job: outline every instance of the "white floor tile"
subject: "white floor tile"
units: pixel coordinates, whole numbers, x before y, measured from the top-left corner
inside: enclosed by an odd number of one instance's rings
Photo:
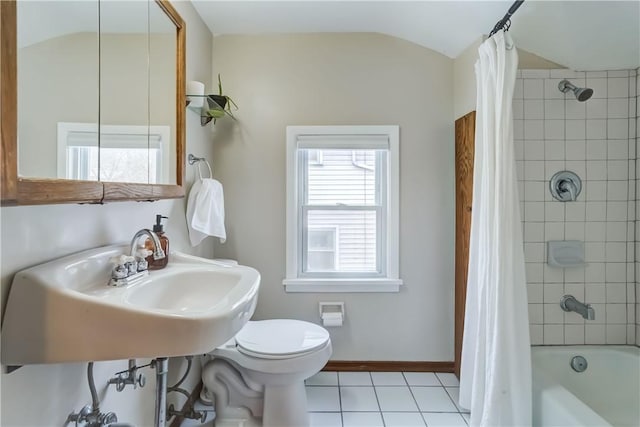
[[[460,414],[456,413],[422,413],[428,427],[466,427],[467,425],[465,421]]]
[[[371,386],[372,384],[371,376],[369,372],[338,372],[339,384],[342,386]]]
[[[372,372],[371,374],[374,386],[394,386],[405,385],[407,384],[401,372]]]
[[[451,373],[436,373],[439,379],[445,387],[450,386],[459,386],[459,381],[455,374]]]
[[[315,411],[318,412],[339,412],[341,409],[338,387],[325,387],[307,386],[306,388],[308,404],[308,410],[311,412]]]
[[[338,377],[337,372],[332,372],[322,371],[309,378],[305,381],[306,385],[317,386],[338,386]]]
[[[373,387],[357,387],[340,387],[340,393],[342,408],[343,411],[380,411]]]
[[[411,387],[411,390],[421,411],[430,412],[458,412],[456,407],[443,387]]]
[[[416,412],[384,412],[383,415],[384,422],[386,427],[423,427],[426,425],[420,413]]]
[[[345,412],[342,414],[343,418],[343,427],[382,427],[384,426],[382,418],[380,412]]]
[[[459,411],[462,412],[468,412],[468,410],[464,408],[462,408],[459,404],[459,387],[445,387],[445,388],[447,392]]]
[[[376,392],[380,407],[382,411],[418,411],[415,401],[408,387],[406,386],[384,386],[382,387],[376,387]]]
[[[441,384],[434,373],[430,372],[404,372],[404,375],[407,381],[410,386],[440,386]]]
[[[469,423],[470,425],[470,413],[463,413],[461,414],[464,419],[468,425]]]
[[[309,412],[310,420],[310,427],[342,427],[342,416],[340,412]]]

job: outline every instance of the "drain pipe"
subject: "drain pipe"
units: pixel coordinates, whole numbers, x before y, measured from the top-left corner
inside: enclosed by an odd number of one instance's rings
[[[187,363],[187,367],[183,375],[175,385],[167,388],[167,394],[173,392],[177,392],[183,395],[186,399],[185,407],[179,411],[175,409],[173,404],[169,404],[167,411],[167,421],[173,417],[176,417],[180,419],[193,419],[198,420],[202,423],[206,422],[207,415],[207,411],[195,411],[193,402],[190,399],[190,393],[179,386],[185,381],[189,374],[192,367],[194,356],[190,356],[185,356]]]
[[[93,373],[93,366],[94,362],[89,362],[87,369],[87,374],[90,391],[91,396],[92,400],[92,410],[95,414],[100,412],[99,401],[95,385]]]
[[[166,421],[167,386],[168,358],[163,357],[161,358],[156,358],[154,362],[154,367],[156,370],[156,387],[155,410],[155,414],[154,427],[165,427]]]
[[[75,426],[84,425],[96,427],[111,425],[115,426],[118,420],[116,414],[112,412],[102,413],[99,406],[99,401],[95,385],[93,373],[93,362],[88,362],[87,372],[88,382],[92,400],[92,404],[84,406],[78,413],[73,412],[69,414],[65,426],[75,422]],[[127,424],[120,424],[121,426],[125,426]]]

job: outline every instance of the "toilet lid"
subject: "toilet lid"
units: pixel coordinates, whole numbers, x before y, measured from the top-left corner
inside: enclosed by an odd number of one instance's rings
[[[324,345],[329,339],[329,333],[323,327],[304,321],[285,319],[273,319],[260,321],[249,321],[240,331],[235,338],[238,346],[238,350],[248,355],[255,356],[263,355],[267,357],[272,356],[293,356],[312,351]]]

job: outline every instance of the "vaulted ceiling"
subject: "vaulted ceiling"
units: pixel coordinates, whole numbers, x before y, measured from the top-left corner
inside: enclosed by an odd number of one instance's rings
[[[377,32],[405,39],[454,58],[483,34],[487,34],[506,12],[513,1],[306,1],[226,1],[192,0],[195,7],[213,34],[313,33],[318,32]],[[542,57],[575,70],[606,70],[640,68],[640,1],[544,1],[526,0],[514,16],[511,32],[517,46]]]

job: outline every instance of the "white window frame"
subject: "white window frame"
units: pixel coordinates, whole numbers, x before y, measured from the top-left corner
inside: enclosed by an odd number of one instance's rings
[[[312,165],[323,165],[323,155],[321,150],[315,150],[316,152],[316,159],[314,160],[310,160],[310,162],[308,162]]]
[[[361,150],[352,150],[351,155],[352,159],[351,161],[353,166],[357,167],[358,168],[367,170],[372,171],[376,169],[358,161],[357,158],[357,152]]]
[[[402,281],[399,276],[399,126],[288,126],[286,130],[287,146],[287,164],[286,255],[286,278],[282,281],[286,292],[399,292]],[[366,273],[360,274],[346,273],[337,277],[309,277],[301,274],[302,250],[301,251],[302,220],[299,214],[300,205],[304,193],[300,187],[300,168],[298,143],[301,137],[332,137],[332,144],[342,144],[346,147],[350,147],[355,137],[374,137],[378,139],[385,138],[388,143],[386,182],[386,210],[383,214],[387,228],[379,233],[380,239],[379,245],[384,245],[382,252],[384,258],[382,274],[373,275]],[[340,136],[345,136],[344,141],[340,142]]]
[[[158,157],[156,179],[156,184],[167,182],[170,170],[170,126],[111,125],[100,125],[100,135],[114,135],[126,137],[149,136],[158,141],[154,144],[159,148]],[[84,145],[88,147],[99,145],[101,136],[97,135],[98,125],[94,123],[58,122],[57,127],[57,172],[58,178],[67,179],[69,175],[67,160],[67,150],[69,146],[69,139],[72,134],[88,134],[96,136],[95,143]],[[116,144],[111,144],[107,143],[109,148],[113,147],[118,148]]]

